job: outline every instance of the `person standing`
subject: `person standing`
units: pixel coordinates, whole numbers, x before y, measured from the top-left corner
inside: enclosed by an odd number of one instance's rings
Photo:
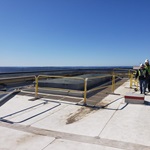
[[[148,72],[148,76],[146,80],[146,87],[148,88],[148,92],[150,92],[150,67],[149,60],[147,58],[145,61],[145,68]]]
[[[138,78],[139,79],[140,89],[141,94],[145,94],[146,95],[145,91],[146,93],[146,81],[148,77],[148,72],[145,67],[144,64],[140,64],[140,69],[137,70],[135,77],[137,79]]]

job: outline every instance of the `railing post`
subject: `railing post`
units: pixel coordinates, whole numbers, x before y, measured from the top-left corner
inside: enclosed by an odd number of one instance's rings
[[[136,78],[136,88],[138,91],[138,80]]]
[[[86,105],[86,101],[87,93],[87,82],[88,78],[85,78],[84,83],[84,105]]]
[[[128,78],[130,78],[131,72],[129,69],[128,74]]]
[[[130,88],[132,88],[133,79],[133,75],[131,73],[130,75]]]
[[[38,77],[39,76],[35,77],[35,98],[38,98]]]
[[[115,86],[115,75],[113,73],[112,78],[112,91],[114,94]]]

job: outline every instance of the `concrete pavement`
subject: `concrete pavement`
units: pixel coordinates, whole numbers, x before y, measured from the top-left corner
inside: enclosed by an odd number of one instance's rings
[[[77,105],[74,103],[64,103],[58,100],[42,98],[38,100],[34,101],[28,101],[32,98],[28,96],[17,95],[0,107],[0,117],[8,120],[12,122],[12,124],[6,122],[0,121],[0,149],[7,150],[11,149],[16,150],[28,150],[32,149],[41,150],[47,150],[51,149],[56,150],[123,150],[150,150],[150,121],[149,117],[150,111],[150,106],[142,104],[130,104],[126,105],[124,101],[124,95],[129,92],[134,93],[134,90],[129,88],[129,82],[127,81],[121,86],[115,90],[116,95],[114,94],[110,94],[102,100],[99,104],[101,106],[107,106],[100,109],[96,109]],[[150,94],[146,94],[145,100],[150,101]],[[6,116],[9,114],[13,115]],[[12,113],[16,112],[14,115]]]

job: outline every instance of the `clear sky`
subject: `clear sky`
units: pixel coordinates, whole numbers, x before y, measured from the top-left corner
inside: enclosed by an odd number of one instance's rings
[[[150,59],[150,0],[0,0],[0,66],[119,66],[127,66],[138,65],[144,62],[146,58]]]

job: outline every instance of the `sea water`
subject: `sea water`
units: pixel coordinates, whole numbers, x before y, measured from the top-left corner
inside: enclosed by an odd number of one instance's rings
[[[12,73],[27,72],[34,72],[39,71],[37,72],[44,71],[57,71],[61,70],[61,71],[65,70],[63,71],[68,70],[78,70],[82,69],[91,70],[91,69],[96,70],[94,69],[98,70],[96,69],[100,70],[102,69],[107,70],[107,69],[109,70],[115,68],[123,68],[130,69],[133,67],[129,66],[91,66],[93,67],[89,66],[91,67],[87,66],[72,66],[68,67],[69,66],[65,67],[0,67],[0,73]]]

